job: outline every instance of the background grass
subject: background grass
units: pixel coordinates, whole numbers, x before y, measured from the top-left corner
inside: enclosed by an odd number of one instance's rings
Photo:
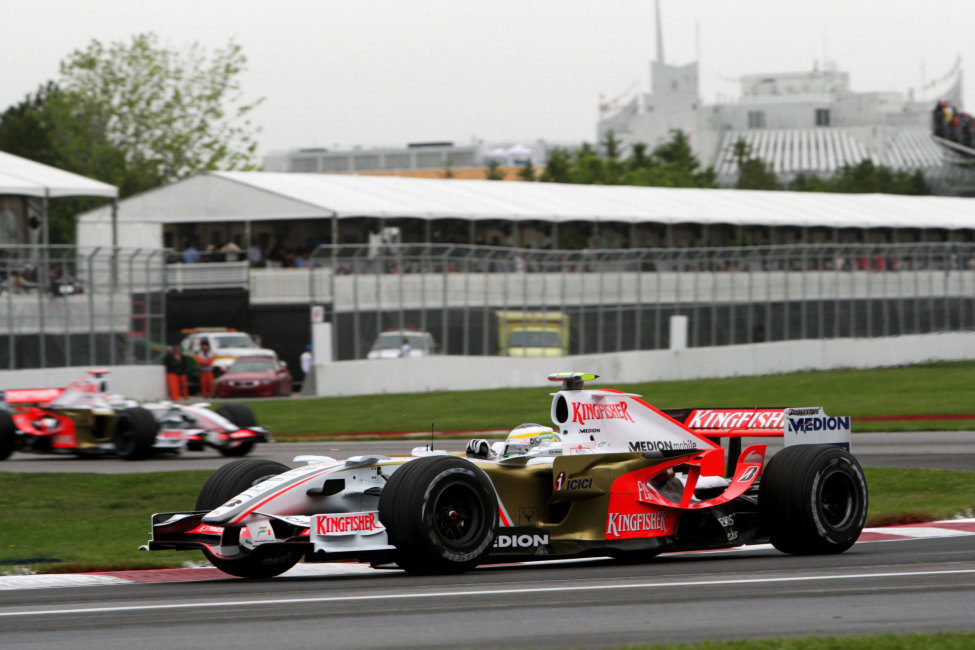
[[[0,572],[16,571],[18,567],[29,567],[36,571],[67,571],[175,567],[187,562],[204,562],[200,552],[161,551],[149,553],[136,550],[149,539],[151,513],[192,510],[199,490],[211,472],[206,470],[141,474],[0,474]],[[907,519],[927,520],[947,517],[975,507],[975,472],[882,468],[866,468],[870,500],[868,524]]]
[[[905,367],[797,373],[780,375],[685,381],[617,384],[609,377],[597,379],[590,386],[617,388],[642,395],[649,403],[661,408],[691,407],[824,406],[828,414],[860,416],[955,414],[975,414],[975,362],[945,362]],[[268,426],[277,440],[290,440],[346,433],[398,431],[430,431],[508,429],[522,422],[549,422],[550,392],[557,390],[557,383],[541,382],[539,388],[362,396],[293,400],[267,400],[250,402],[261,424]],[[966,430],[975,427],[975,420],[854,422],[854,431]]]

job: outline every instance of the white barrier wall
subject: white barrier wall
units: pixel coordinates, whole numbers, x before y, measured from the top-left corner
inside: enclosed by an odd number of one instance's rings
[[[494,357],[437,356],[403,359],[344,361],[315,366],[317,395],[334,396],[525,387],[539,387],[549,373],[564,371],[593,371],[608,382],[615,383],[731,377],[841,368],[865,368],[913,364],[930,361],[975,359],[975,332],[862,339],[802,340],[748,345],[630,352],[537,359]]]
[[[162,365],[112,366],[108,377],[110,391],[119,393],[126,397],[141,400],[157,400],[166,398],[164,369]],[[63,387],[74,380],[85,376],[91,366],[42,369],[32,369],[0,371],[0,390],[19,388]]]

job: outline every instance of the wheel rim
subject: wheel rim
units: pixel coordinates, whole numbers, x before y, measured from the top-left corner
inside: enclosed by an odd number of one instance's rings
[[[834,470],[823,477],[820,490],[819,499],[820,509],[824,522],[833,529],[843,529],[850,524],[857,510],[858,496],[855,484],[852,477],[845,472],[838,470]]]
[[[458,482],[453,482],[444,486],[436,495],[433,501],[433,530],[442,543],[449,548],[464,551],[479,534],[482,522],[481,509],[481,500],[476,492],[468,485]]]

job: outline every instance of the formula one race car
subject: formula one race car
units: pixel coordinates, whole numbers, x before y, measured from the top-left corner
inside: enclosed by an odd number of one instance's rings
[[[550,407],[555,429],[534,424],[515,427],[505,442],[470,441],[464,457],[418,447],[412,457],[358,456],[342,461],[322,456],[297,456],[295,470],[268,460],[238,460],[217,470],[201,488],[194,511],[154,514],[148,549],[200,549],[213,565],[234,576],[269,577],[285,572],[302,558],[311,562],[357,560],[377,565],[393,563],[416,574],[462,572],[483,563],[601,555],[639,562],[666,551],[722,548],[770,541],[780,551],[795,554],[840,553],[857,540],[866,518],[867,488],[861,466],[850,453],[850,417],[826,417],[822,408],[658,410],[633,394],[608,389],[590,390],[583,384],[597,375],[560,372],[549,379],[563,382]],[[723,437],[739,443],[745,437],[785,436],[785,447],[765,463],[765,444],[755,444],[730,455],[726,473],[725,449],[714,441]]]
[[[127,460],[146,459],[155,452],[177,453],[184,449],[198,451],[209,445],[225,456],[243,456],[258,442],[268,441],[267,430],[258,426],[252,410],[244,404],[225,404],[212,411],[204,404],[184,405],[167,402],[141,404],[107,391],[106,370],[91,370],[88,377],[74,381],[64,388],[10,389],[0,392],[0,460],[6,459],[16,450],[40,453],[70,453],[88,457],[111,452]]]

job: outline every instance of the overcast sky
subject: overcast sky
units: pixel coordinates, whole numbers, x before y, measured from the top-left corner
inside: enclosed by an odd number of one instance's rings
[[[649,91],[649,64],[655,53],[653,0],[168,0],[150,3],[131,0],[1,0],[0,5],[0,110],[16,102],[47,80],[56,78],[59,60],[93,40],[125,40],[142,31],[155,31],[166,45],[179,48],[195,41],[214,49],[235,38],[250,61],[242,82],[247,96],[267,98],[253,118],[261,128],[260,153],[306,146],[402,145],[421,140],[551,141],[574,142],[594,140],[600,93],[612,98],[631,88]],[[853,90],[899,90],[919,86],[923,70],[929,80],[945,76],[959,54],[970,75],[975,74],[975,2],[936,3],[924,0],[661,0],[665,57],[672,64],[697,59],[699,42],[701,91],[706,102],[737,94],[736,76],[763,72],[806,71],[826,56],[850,73]],[[975,94],[965,91],[966,106],[972,110]]]

